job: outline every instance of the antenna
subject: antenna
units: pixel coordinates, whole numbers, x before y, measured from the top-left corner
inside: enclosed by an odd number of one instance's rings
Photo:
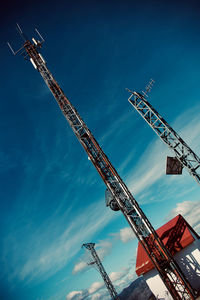
[[[16,24],[16,29],[20,35],[23,40],[26,41],[28,38],[27,39],[23,32],[21,28],[17,22]]]
[[[41,39],[40,43],[42,44],[45,40],[44,39],[38,30],[35,28],[35,30],[38,35]]]
[[[152,79],[151,78],[149,82],[145,87],[145,91],[141,91],[143,92],[141,93],[135,91],[129,90],[131,89],[126,88],[127,91],[132,94],[128,100],[130,100],[131,99],[133,95],[139,98],[144,100],[145,102],[145,97],[148,97],[148,92],[149,94],[151,90],[153,85],[156,82]]]
[[[16,55],[17,52],[14,51],[9,42],[7,42],[7,44],[9,47],[13,54],[14,55]],[[21,49],[20,48],[20,50],[21,50]]]
[[[16,29],[20,36],[24,42],[24,43],[16,52],[13,48],[9,42],[7,42],[7,46],[8,45],[10,49],[13,54],[14,55],[19,54],[17,53],[24,54],[26,52],[25,48],[25,44],[28,40],[27,36],[24,34],[19,24],[17,22],[16,25]],[[34,43],[36,48],[40,47],[40,49],[45,40],[44,39],[38,30],[35,27],[35,30],[37,34],[41,40],[37,40],[37,42],[33,37],[32,39]],[[25,57],[26,59],[26,54]]]
[[[148,92],[149,94],[151,90],[153,85],[155,82],[153,79],[150,79],[149,83],[146,85],[145,90],[146,91],[142,91],[143,95],[147,97],[148,97]]]

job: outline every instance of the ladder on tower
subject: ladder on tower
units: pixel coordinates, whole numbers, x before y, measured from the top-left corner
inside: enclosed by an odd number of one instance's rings
[[[178,134],[164,119],[153,107],[147,100],[148,94],[150,91],[154,82],[155,81],[151,79],[149,83],[145,88],[145,92],[139,93],[135,91],[131,91],[127,89],[131,94],[128,100],[130,103],[156,133],[160,138],[173,152],[175,157],[168,157],[167,162],[167,174],[182,174],[182,168],[184,167],[195,180],[200,184],[200,159],[181,137]]]
[[[148,219],[127,187],[92,134],[87,126],[77,111],[66,96],[47,67],[46,63],[39,51],[44,41],[44,40],[39,33],[40,40],[31,39],[32,41],[26,38],[18,24],[17,28],[23,40],[23,45],[16,53],[9,44],[9,46],[14,54],[19,53],[23,54],[25,58],[29,58],[33,66],[40,74],[49,88],[57,102],[63,114],[71,127],[77,138],[85,150],[88,156],[103,180],[110,194],[109,200],[107,204],[112,210],[120,210],[128,222],[130,226],[151,260],[172,297],[176,300],[187,300],[196,298],[196,292],[192,287],[171,254],[166,248],[159,237]]]

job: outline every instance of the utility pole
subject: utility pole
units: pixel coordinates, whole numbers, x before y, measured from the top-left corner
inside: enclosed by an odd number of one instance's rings
[[[25,58],[29,58],[35,69],[39,72],[55,98],[62,112],[85,151],[106,185],[109,196],[107,199],[107,206],[114,210],[120,210],[126,219],[154,265],[172,297],[177,300],[184,299],[195,299],[196,293],[188,281],[178,265],[157,234],[150,222],[113,166],[101,148],[98,143],[81,117],[64,93],[47,67],[46,63],[42,56],[38,51],[44,41],[43,39],[39,41],[34,39],[31,41],[25,37],[21,29],[18,24],[18,30],[23,40],[23,46],[16,52],[24,54]]]
[[[163,118],[153,107],[147,100],[148,95],[147,95],[151,88],[154,81],[150,79],[150,83],[146,87],[146,91],[141,93],[133,91],[128,90],[132,95],[127,99],[130,103],[156,133],[165,144],[174,152],[175,158],[168,158],[167,163],[170,168],[170,164],[175,165],[175,173],[173,174],[178,174],[182,173],[183,166],[195,180],[200,184],[200,159],[181,137],[176,132]],[[167,170],[167,174],[170,174],[170,170]]]
[[[94,264],[97,266],[98,270],[101,275],[106,286],[110,295],[113,300],[119,300],[117,293],[110,279],[105,270],[97,253],[95,249],[94,250],[95,243],[85,243],[81,246],[84,247],[91,252],[91,254],[94,260],[93,262],[89,263],[89,265]]]

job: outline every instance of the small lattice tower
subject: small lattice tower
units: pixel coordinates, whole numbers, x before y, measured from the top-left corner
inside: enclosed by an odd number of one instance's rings
[[[108,275],[105,270],[97,253],[95,249],[94,250],[95,243],[86,243],[81,246],[84,247],[88,250],[89,250],[92,256],[93,260],[93,261],[88,264],[90,265],[95,264],[99,272],[100,273],[105,284],[112,299],[117,300],[119,300],[117,293]]]

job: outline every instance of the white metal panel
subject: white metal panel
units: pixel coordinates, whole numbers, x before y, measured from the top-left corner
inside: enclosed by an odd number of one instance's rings
[[[31,57],[30,60],[35,69],[37,69],[37,67],[35,63]]]
[[[176,254],[174,257],[176,261],[179,265],[183,272],[187,277],[189,281],[193,288],[194,288],[198,291],[200,291],[200,240],[196,239],[193,243],[189,245]],[[169,294],[163,282],[158,274],[157,270],[153,269],[143,275],[143,277],[149,287],[154,295],[160,300],[172,300],[173,298]]]
[[[148,272],[149,273],[144,274],[144,278],[147,284],[152,292],[158,300],[173,300],[173,299],[169,293],[163,282],[158,274],[157,270],[154,269]]]

